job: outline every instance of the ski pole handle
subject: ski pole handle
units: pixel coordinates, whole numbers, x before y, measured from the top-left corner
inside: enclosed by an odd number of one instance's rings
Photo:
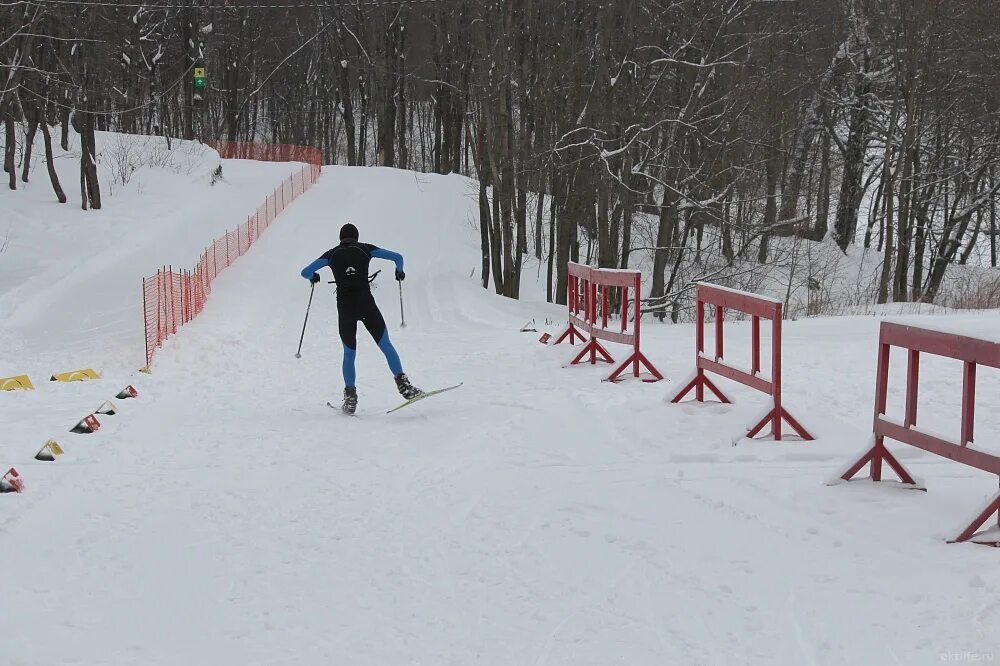
[[[299,344],[298,349],[295,355],[295,358],[301,358],[301,350],[304,338],[304,336],[314,294],[316,283],[311,283],[310,297],[308,303]]]

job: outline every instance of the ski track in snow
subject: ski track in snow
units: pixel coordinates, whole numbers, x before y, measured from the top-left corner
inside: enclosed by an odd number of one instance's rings
[[[327,168],[319,184],[289,209],[247,254],[219,277],[204,313],[158,351],[152,376],[136,375],[128,365],[110,366],[100,383],[40,386],[36,392],[0,395],[0,415],[11,433],[0,449],[27,479],[27,493],[0,497],[0,570],[7,573],[0,636],[15,664],[531,664],[539,666],[594,664],[940,664],[944,653],[1000,654],[1000,579],[994,549],[944,544],[962,518],[994,491],[995,479],[915,450],[896,446],[902,460],[931,484],[928,494],[862,482],[827,488],[824,480],[865,443],[871,418],[877,319],[859,317],[787,323],[785,381],[788,407],[820,438],[814,442],[748,441],[739,437],[764,404],[763,396],[721,380],[735,404],[667,404],[694,365],[692,326],[644,327],[645,352],[672,382],[604,384],[608,366],[565,368],[575,349],[543,346],[518,328],[529,318],[564,320],[558,306],[510,301],[483,291],[468,269],[478,261],[478,234],[466,221],[477,205],[464,180],[379,169]],[[309,291],[297,271],[332,245],[343,221],[358,224],[364,240],[402,252],[406,258],[406,328],[399,328],[398,290],[384,264],[375,293],[413,383],[427,390],[465,381],[464,387],[387,416],[399,400],[383,358],[364,330],[359,331],[359,412],[351,420],[324,406],[342,391],[333,289],[322,282],[313,304],[301,360],[293,358]],[[951,364],[926,360],[920,423],[951,432],[961,374]],[[93,436],[62,433],[127,382],[141,391]],[[726,351],[734,364],[748,358],[749,327],[734,323]],[[68,452],[55,464],[33,462],[29,456],[54,434]],[[981,408],[977,441],[997,443],[1000,415]],[[997,312],[948,318],[974,333],[997,325]],[[998,377],[980,372],[980,405],[1000,399]],[[904,397],[894,390],[889,401],[898,414]]]

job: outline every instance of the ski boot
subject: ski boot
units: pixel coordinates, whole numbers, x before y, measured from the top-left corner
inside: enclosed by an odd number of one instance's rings
[[[424,392],[420,389],[413,386],[405,373],[399,373],[394,377],[399,393],[405,400],[410,400]]]
[[[345,387],[344,392],[344,397],[342,411],[347,414],[352,415],[355,413],[357,407],[358,397],[356,387]]]

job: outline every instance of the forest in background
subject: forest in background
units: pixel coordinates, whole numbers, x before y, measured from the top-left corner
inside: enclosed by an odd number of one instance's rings
[[[52,135],[67,148],[71,131],[79,135],[81,199],[84,207],[101,207],[94,131],[105,130],[186,139],[260,141],[318,146],[327,164],[374,165],[471,176],[478,184],[482,286],[517,299],[524,260],[532,255],[546,266],[549,299],[565,303],[567,259],[603,266],[648,268],[650,311],[674,317],[694,280],[736,281],[758,268],[786,264],[792,241],[820,241],[879,260],[865,297],[876,303],[938,301],[950,267],[965,264],[997,268],[1000,137],[1000,24],[994,0],[314,0],[306,2],[219,0],[0,0],[0,118],[3,122],[4,167],[11,190],[27,176],[38,131],[50,156]],[[992,270],[986,298],[973,304],[1000,307],[1000,281]],[[68,199],[50,168],[56,198]],[[204,67],[204,88],[193,76]]]

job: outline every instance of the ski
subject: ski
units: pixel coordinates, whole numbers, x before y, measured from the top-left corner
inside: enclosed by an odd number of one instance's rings
[[[353,416],[357,415],[355,413],[345,410],[341,404],[341,406],[335,405],[327,401],[327,406],[333,409],[338,410],[346,415]]]
[[[422,399],[454,389],[463,386],[461,382],[458,384],[440,389],[429,391],[425,391],[406,401],[394,408],[386,412],[387,414],[392,413]]]

